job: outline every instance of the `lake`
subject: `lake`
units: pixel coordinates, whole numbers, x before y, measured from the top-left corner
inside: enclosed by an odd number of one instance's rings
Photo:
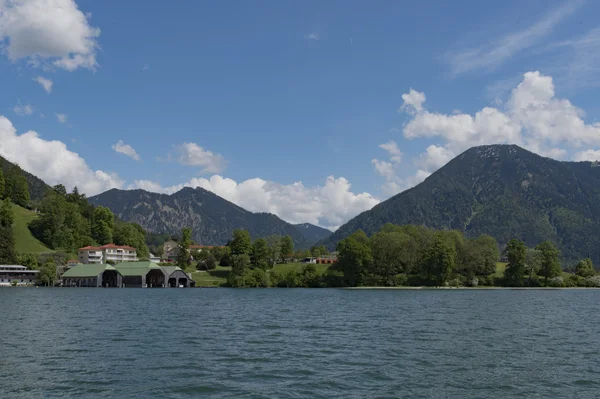
[[[14,398],[91,397],[179,398],[200,397],[229,398],[417,398],[598,397],[600,390],[600,290],[363,290],[307,289],[186,289],[0,288],[0,397]]]

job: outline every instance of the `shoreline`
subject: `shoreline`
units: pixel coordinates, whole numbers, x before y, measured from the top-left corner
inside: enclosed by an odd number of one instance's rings
[[[446,287],[408,286],[387,287],[373,286],[368,286],[366,287],[341,287],[341,289],[354,290],[598,290],[600,287],[496,287],[492,286],[472,287]]]

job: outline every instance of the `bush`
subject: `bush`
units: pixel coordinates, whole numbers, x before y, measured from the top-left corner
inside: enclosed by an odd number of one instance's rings
[[[455,287],[459,287],[463,286],[461,279],[458,277],[456,277],[446,282],[445,283],[444,285],[446,286]]]
[[[561,276],[557,276],[548,280],[548,286],[551,287],[563,287],[564,285],[564,280]]]
[[[596,276],[590,277],[585,280],[586,284],[586,286],[591,287],[600,287],[600,275],[598,276]]]
[[[13,282],[12,280],[10,284],[12,284],[10,285],[14,287],[18,285],[18,281],[16,280],[13,280]]]
[[[399,274],[394,277],[394,286],[402,286],[407,284],[408,279],[407,275],[403,274]]]

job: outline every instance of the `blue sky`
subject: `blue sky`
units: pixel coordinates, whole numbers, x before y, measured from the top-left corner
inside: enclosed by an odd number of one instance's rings
[[[414,185],[465,149],[478,144],[516,143],[538,153],[563,160],[600,159],[600,108],[597,101],[600,61],[600,4],[592,1],[421,2],[277,1],[231,2],[178,1],[174,2],[63,0],[0,0],[0,154],[49,182],[77,186],[91,196],[112,187],[137,188],[170,193],[186,185],[204,187],[252,211],[270,211],[291,222],[309,222],[333,228],[384,199]]]

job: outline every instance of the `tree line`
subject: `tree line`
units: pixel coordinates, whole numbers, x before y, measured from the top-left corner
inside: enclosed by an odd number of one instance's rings
[[[388,224],[370,238],[360,230],[338,243],[338,267],[343,273],[345,286],[479,286],[550,286],[554,287],[573,286],[600,286],[591,259],[583,259],[575,268],[575,273],[568,274],[568,278],[564,279],[560,261],[560,252],[552,242],[546,241],[539,244],[534,248],[527,248],[523,242],[515,239],[511,240],[504,249],[508,262],[502,275],[497,275],[497,265],[500,259],[499,246],[495,239],[487,234],[473,239],[465,237],[460,231],[429,229],[423,226],[399,226]]]

